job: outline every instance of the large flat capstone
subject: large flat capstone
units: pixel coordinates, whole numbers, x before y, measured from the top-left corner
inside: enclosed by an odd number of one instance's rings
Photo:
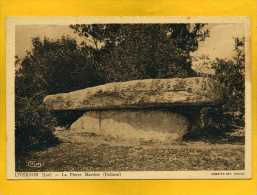
[[[85,111],[85,114],[76,121],[70,127],[72,134],[81,135],[85,133],[89,133],[117,138],[120,140],[158,140],[162,141],[169,140],[176,140],[183,137],[189,130],[198,126],[199,118],[199,110],[203,107],[218,104],[222,97],[220,87],[215,81],[210,78],[198,77],[190,78],[154,79],[138,80],[112,83],[70,92],[47,96],[43,101],[49,109],[64,112],[68,110],[76,110]],[[83,136],[79,136],[79,140],[83,140]]]
[[[164,107],[183,106],[199,106],[212,105],[217,103],[221,100],[220,86],[210,78],[200,77],[192,77],[190,78],[155,79],[136,80],[125,82],[118,82],[101,85],[71,92],[45,96],[44,102],[49,109],[54,110],[108,110],[134,108]]]
[[[86,113],[71,125],[70,130],[74,132],[82,134],[87,133],[99,135],[103,135],[107,137],[117,138],[119,140],[144,140],[142,141],[150,140],[167,141],[180,139],[184,134],[188,131],[190,124],[187,118],[180,114],[168,111],[143,111],[145,110],[137,111],[90,111]]]

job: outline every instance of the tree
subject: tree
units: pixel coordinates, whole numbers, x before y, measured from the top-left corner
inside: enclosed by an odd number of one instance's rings
[[[75,113],[69,113],[66,115],[52,113],[45,108],[43,104],[43,99],[46,95],[70,91],[96,85],[100,82],[97,73],[94,69],[94,65],[91,60],[92,48],[80,47],[74,39],[63,37],[60,39],[53,41],[47,39],[41,40],[38,38],[32,38],[32,51],[27,53],[25,57],[21,59],[16,56],[16,61],[15,96],[15,108],[16,126],[15,131],[16,139],[16,151],[25,150],[29,150],[33,147],[37,147],[43,145],[51,144],[56,141],[52,133],[55,125],[61,122],[63,126],[78,115]]]
[[[98,51],[95,56],[95,60],[99,70],[101,70],[102,76],[106,82],[119,81],[124,81],[136,79],[155,78],[178,77],[183,77],[196,75],[191,68],[191,63],[190,52],[195,51],[198,47],[198,42],[204,40],[208,35],[208,31],[203,28],[205,24],[196,24],[192,25],[186,24],[94,24],[88,25],[82,24],[70,25],[76,33],[87,38],[95,43],[94,46]]]
[[[213,121],[212,124],[218,125],[218,128],[234,129],[235,128],[242,128],[245,124],[244,119],[245,121],[245,55],[244,48],[245,38],[235,38],[234,49],[234,55],[232,59],[221,59],[217,58],[213,63],[213,67],[215,71],[215,79],[220,83],[223,93],[224,97],[224,101],[220,106],[216,108],[216,112],[213,112],[214,109],[212,109],[212,113],[208,112],[206,113],[206,117],[208,121]]]

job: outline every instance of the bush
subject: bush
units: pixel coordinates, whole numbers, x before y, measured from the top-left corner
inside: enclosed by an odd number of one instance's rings
[[[245,96],[245,63],[244,42],[244,38],[240,39],[236,37],[234,49],[235,53],[233,59],[216,59],[213,63],[213,67],[215,71],[215,74],[214,78],[219,82],[223,91],[224,99],[223,103],[219,106],[215,108],[207,109],[204,112],[204,119],[207,126],[217,128],[231,129],[240,128],[244,127],[245,123],[245,104],[244,100]]]
[[[16,101],[15,108],[16,108],[15,117],[16,121],[15,126],[15,139],[16,153],[19,153],[21,151],[28,151],[34,148],[40,148],[55,144],[59,141],[53,136],[53,131],[55,124],[55,120],[52,116],[50,112],[41,104],[35,99],[38,97],[16,97]]]
[[[80,47],[74,39],[67,37],[63,37],[56,40],[50,40],[46,38],[42,40],[36,37],[32,39],[32,48],[31,52],[27,52],[26,56],[21,59],[16,56],[15,99],[15,117],[16,125],[15,127],[16,147],[17,152],[31,149],[36,147],[40,147],[54,144],[57,141],[53,134],[54,125],[67,126],[77,117],[82,113],[58,113],[50,112],[43,106],[43,99],[46,95],[71,91],[97,85],[103,83],[103,80],[98,76],[98,72],[95,68],[95,64],[93,60],[94,49],[90,48],[86,46]]]

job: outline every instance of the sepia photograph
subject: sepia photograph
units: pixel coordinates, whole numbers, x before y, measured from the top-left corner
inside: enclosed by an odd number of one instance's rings
[[[251,143],[251,105],[249,47],[248,18],[243,17],[33,17],[10,17],[7,24],[8,29],[7,38],[7,168],[9,179],[203,179],[227,179],[246,179],[251,177],[250,163]]]

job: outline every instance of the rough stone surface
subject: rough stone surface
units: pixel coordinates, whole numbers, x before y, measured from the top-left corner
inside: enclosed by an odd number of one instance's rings
[[[169,140],[176,140],[182,137],[188,131],[190,124],[186,117],[180,114],[169,111],[146,111],[140,110],[142,111],[90,111],[86,113],[71,125],[70,129],[74,132],[85,133],[108,136],[115,138],[119,140],[157,140],[162,141]]]
[[[54,110],[96,110],[138,108],[157,107],[188,106],[203,106],[216,104],[220,101],[221,97],[220,89],[219,85],[210,78],[200,77],[193,77],[189,78],[156,79],[136,80],[125,82],[117,82],[84,89],[71,92],[53,95],[49,95],[43,100],[49,109]]]

